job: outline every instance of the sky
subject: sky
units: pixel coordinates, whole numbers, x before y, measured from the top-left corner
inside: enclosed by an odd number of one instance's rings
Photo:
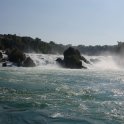
[[[117,44],[117,41],[124,41],[124,0],[0,0],[0,34],[16,34],[20,36],[30,36],[34,38],[38,37],[44,41],[53,41],[57,43],[65,44],[80,45],[78,44],[85,45],[110,45]]]

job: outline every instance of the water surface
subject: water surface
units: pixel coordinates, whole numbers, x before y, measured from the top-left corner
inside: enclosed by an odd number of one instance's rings
[[[11,68],[0,68],[0,124],[123,124],[124,122],[124,71],[120,70],[97,70],[91,69],[85,70],[81,70],[59,69],[61,68],[53,69],[49,69],[40,67],[30,68],[18,68],[15,67]]]

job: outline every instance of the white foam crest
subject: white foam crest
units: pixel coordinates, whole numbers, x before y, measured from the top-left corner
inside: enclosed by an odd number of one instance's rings
[[[63,57],[61,55],[57,55],[47,54],[38,54],[32,53],[34,54],[27,54],[27,56],[30,56],[33,60],[37,66],[45,67],[48,68],[46,67],[51,68],[56,68],[61,67],[57,64],[56,59],[59,57]]]
[[[107,70],[113,70],[113,69],[115,70],[120,69],[120,68],[116,61],[114,56],[88,56],[82,55],[89,61],[90,61],[91,64],[86,64],[86,63],[82,61],[82,65],[88,68],[89,69]],[[26,54],[26,55],[31,57],[37,66],[40,67],[38,66],[45,68],[59,68],[61,67],[58,63],[57,65],[56,59],[60,57],[61,58],[63,59],[63,55],[59,55],[47,54],[41,54],[29,53],[31,54]],[[91,60],[92,58],[92,62]],[[94,63],[93,61],[94,59]]]
[[[51,117],[53,118],[62,117],[64,116],[60,113],[58,112],[56,113],[54,113]]]
[[[114,94],[114,96],[124,96],[124,91],[119,89],[112,89],[112,91]]]

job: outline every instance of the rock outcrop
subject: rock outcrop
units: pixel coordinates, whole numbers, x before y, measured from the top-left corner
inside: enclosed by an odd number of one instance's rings
[[[2,67],[7,67],[7,63],[5,61],[3,64],[2,62]]]
[[[23,63],[23,67],[35,67],[36,66],[32,59],[29,57],[27,57]]]
[[[23,61],[27,58],[26,57],[24,53],[19,50],[15,48],[11,50],[8,54],[8,59],[11,63],[12,62],[18,66],[22,66]]]
[[[79,51],[78,50],[71,47],[68,48],[68,49],[64,51],[64,59],[62,60],[61,58],[57,58],[57,60],[56,61],[62,66],[66,68],[76,69],[87,68],[82,65],[82,61],[83,61],[88,64],[89,64],[89,61],[82,56],[81,55]]]
[[[2,52],[0,52],[0,59],[4,58],[3,57]]]
[[[16,48],[11,49],[6,50],[6,52],[5,52],[8,56],[8,60],[7,58],[4,62],[3,60],[4,64],[3,62],[2,66],[5,67],[7,66],[7,61],[11,62],[15,65],[19,67],[21,66],[26,67],[32,67],[36,66],[32,59],[30,57],[26,57],[26,56],[23,52]]]

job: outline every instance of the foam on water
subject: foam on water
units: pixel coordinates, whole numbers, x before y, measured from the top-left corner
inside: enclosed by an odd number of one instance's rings
[[[32,68],[15,67],[11,68],[1,68],[0,71],[0,124],[36,124],[97,124],[123,124],[124,122],[124,71],[112,68],[116,65],[111,57],[107,56],[96,57],[92,57],[84,56],[89,60],[92,58],[96,58],[100,60],[96,63],[86,64],[89,69],[63,69],[56,64],[55,59],[58,57],[63,57],[60,55],[54,55],[32,54],[28,54],[37,64],[39,66]],[[108,63],[104,61],[111,63],[111,67],[112,69],[108,70],[108,65],[107,68],[102,68]],[[97,66],[101,64],[102,66]]]
[[[88,60],[89,60],[91,64],[88,64],[82,61],[82,64],[89,69],[108,70],[117,70],[123,67],[118,64],[120,63],[117,63],[116,59],[118,58],[114,56],[109,56],[111,55],[107,56],[108,55],[104,56],[88,56],[82,55]],[[45,54],[26,54],[29,56],[33,59],[37,66],[48,68],[61,68],[61,67],[56,61],[57,58],[59,57],[63,59],[63,55],[59,55]],[[91,59],[97,60],[96,62],[92,62]]]
[[[46,67],[51,68],[59,68],[61,67],[57,64],[56,59],[59,57],[63,58],[62,55],[58,55],[44,54],[27,54],[27,56],[30,56],[33,60],[37,66],[43,67],[48,68]]]
[[[0,75],[2,78],[0,81],[0,122],[3,124],[26,124],[28,123],[33,124],[37,123],[42,124],[71,124],[75,123],[79,124],[83,123],[88,124],[104,124],[108,123],[119,124],[123,124],[124,120],[123,105],[124,107],[124,95],[123,91],[124,83],[124,75],[123,71],[108,71],[89,70],[79,70],[61,69],[55,70],[57,69],[29,68],[4,68],[0,71]],[[5,77],[7,77],[5,81]]]
[[[119,65],[117,64],[113,57],[114,56],[93,56],[90,58],[97,59],[98,59],[98,62],[94,63],[92,63],[92,67],[91,68],[98,69],[107,70],[105,69],[109,70],[113,70],[114,69],[115,70],[120,69]]]

